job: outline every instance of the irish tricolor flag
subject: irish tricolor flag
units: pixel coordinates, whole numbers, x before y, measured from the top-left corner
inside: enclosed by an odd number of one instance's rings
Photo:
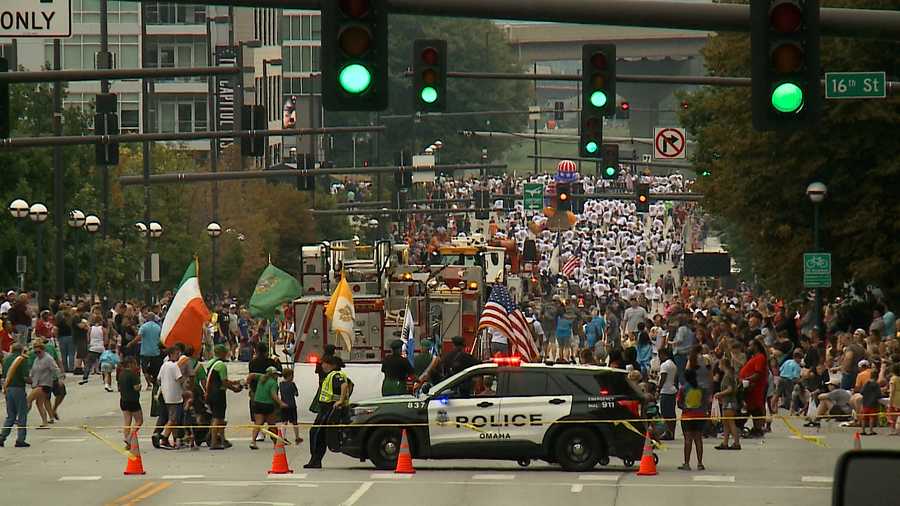
[[[182,279],[181,284],[169,307],[162,325],[161,340],[166,347],[172,346],[176,343],[180,342],[192,347],[197,354],[200,350],[203,330],[203,326],[209,321],[210,313],[203,300],[199,285],[197,260],[195,259],[188,267]]]

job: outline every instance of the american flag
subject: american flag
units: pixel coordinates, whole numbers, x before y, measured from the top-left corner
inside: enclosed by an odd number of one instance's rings
[[[571,277],[577,267],[579,267],[581,263],[578,257],[573,256],[568,260],[565,263],[562,268],[562,274],[567,277]]]
[[[483,309],[479,322],[478,329],[491,328],[505,335],[509,339],[511,354],[520,356],[524,361],[531,361],[536,359],[538,355],[537,348],[531,336],[527,322],[522,312],[515,306],[506,287],[498,284],[493,287],[489,298]]]

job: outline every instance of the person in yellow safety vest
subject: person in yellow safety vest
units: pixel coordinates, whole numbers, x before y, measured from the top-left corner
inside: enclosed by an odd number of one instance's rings
[[[341,409],[347,405],[352,391],[352,383],[345,372],[340,370],[339,361],[335,356],[327,355],[322,358],[322,368],[326,374],[320,386],[317,416],[313,425],[310,429],[310,441],[311,457],[309,462],[303,466],[308,469],[318,469],[322,467],[322,461],[327,449],[326,430],[323,426],[327,424],[334,409]]]

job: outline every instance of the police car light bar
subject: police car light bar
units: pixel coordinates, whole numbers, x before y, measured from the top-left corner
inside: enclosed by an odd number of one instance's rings
[[[499,366],[512,366],[517,367],[521,365],[521,357],[517,356],[513,356],[507,357],[498,356],[491,359],[493,363],[497,364]]]

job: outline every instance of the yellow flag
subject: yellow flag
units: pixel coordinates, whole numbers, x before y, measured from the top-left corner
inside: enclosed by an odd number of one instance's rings
[[[352,291],[343,274],[341,280],[335,289],[325,310],[325,315],[330,319],[331,327],[334,331],[335,335],[339,335],[343,338],[345,346],[345,350],[349,352],[352,346],[353,326],[355,318],[355,311],[353,302]]]

